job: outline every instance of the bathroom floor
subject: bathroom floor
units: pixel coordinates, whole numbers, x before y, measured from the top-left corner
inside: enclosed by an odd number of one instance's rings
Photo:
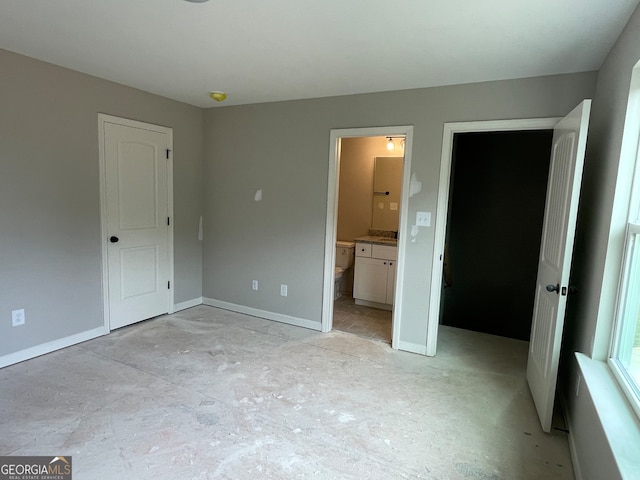
[[[392,312],[358,305],[355,304],[354,300],[350,294],[346,293],[334,302],[334,308],[333,329],[357,335],[361,337],[385,342],[390,344],[392,336]]]

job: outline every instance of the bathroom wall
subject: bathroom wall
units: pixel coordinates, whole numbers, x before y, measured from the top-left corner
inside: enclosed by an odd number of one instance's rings
[[[367,235],[371,227],[372,211],[372,196],[374,180],[374,171],[375,157],[403,156],[398,140],[396,149],[393,151],[387,150],[387,137],[357,137],[341,139],[339,186],[338,217],[337,222],[337,240],[352,241],[356,238]],[[342,285],[342,292],[352,292],[353,286],[353,269],[346,272]]]
[[[372,209],[372,199],[375,157],[403,156],[399,143],[394,151],[387,150],[387,137],[360,137],[358,138],[344,138],[341,143],[338,216],[337,225],[337,239],[342,240],[349,240],[366,235],[371,227]]]

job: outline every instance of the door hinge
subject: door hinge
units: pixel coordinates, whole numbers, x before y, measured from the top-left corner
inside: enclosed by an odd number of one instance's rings
[[[170,289],[170,281],[168,281],[168,287],[166,288]]]
[[[169,155],[171,150],[170,149],[166,149],[166,159],[169,159]]]
[[[170,217],[167,217],[167,225],[170,225]]]

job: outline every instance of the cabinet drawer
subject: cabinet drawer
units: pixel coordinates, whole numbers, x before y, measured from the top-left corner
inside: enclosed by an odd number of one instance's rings
[[[389,260],[396,260],[397,254],[397,247],[393,246],[382,245],[378,245],[374,244],[375,245],[370,245],[372,248],[371,255],[373,258],[377,258]]]
[[[372,245],[367,243],[356,243],[355,255],[358,257],[371,257],[372,255]]]

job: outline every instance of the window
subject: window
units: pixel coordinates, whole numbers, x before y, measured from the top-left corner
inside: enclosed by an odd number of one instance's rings
[[[619,175],[623,175],[632,169],[636,170],[628,197],[630,198],[627,223],[624,238],[624,249],[613,338],[609,363],[636,412],[640,416],[640,147],[640,61],[633,70],[627,115],[623,136]]]
[[[640,402],[640,223],[638,218],[627,225],[625,260],[623,265],[622,286],[616,322],[616,331],[614,339],[611,359],[616,372],[626,390],[630,390],[632,403]]]

